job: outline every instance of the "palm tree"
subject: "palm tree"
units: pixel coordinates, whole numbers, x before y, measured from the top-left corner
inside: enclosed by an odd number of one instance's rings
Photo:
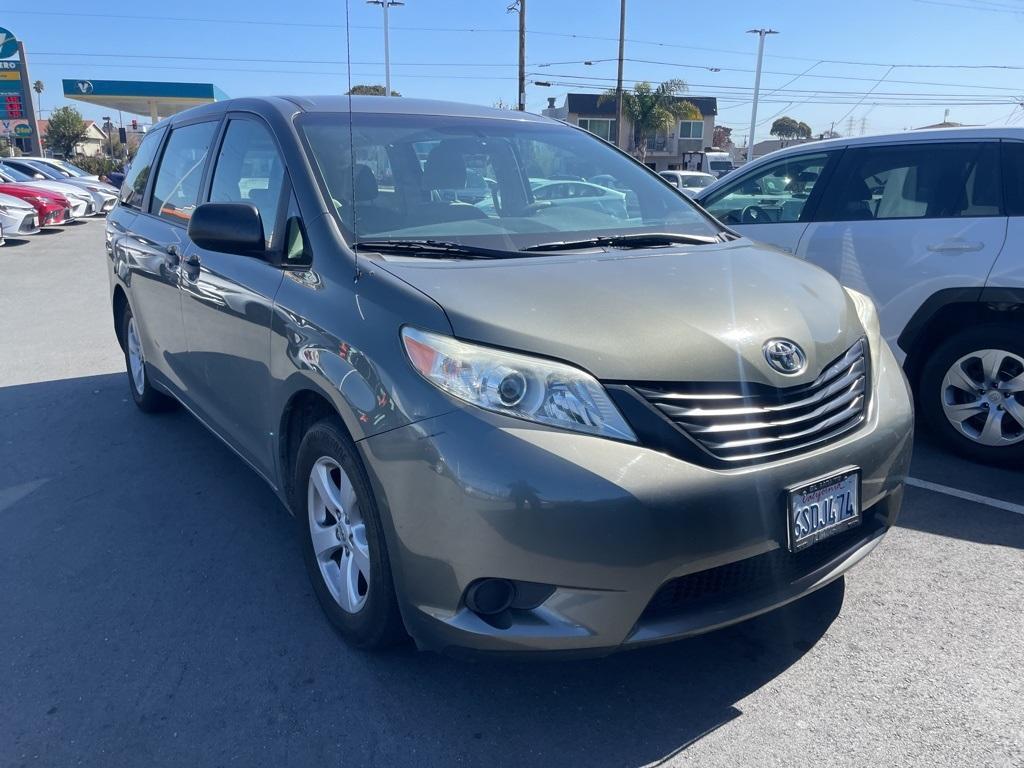
[[[37,101],[36,116],[37,120],[42,120],[41,107],[41,95],[45,88],[43,81],[37,80],[33,82],[32,88],[36,95]],[[37,128],[33,125],[33,132]]]
[[[632,126],[632,145],[631,150],[641,162],[645,161],[648,148],[648,141],[660,132],[668,132],[679,120],[698,120],[702,118],[700,110],[691,102],[679,97],[679,94],[686,92],[687,86],[683,80],[674,79],[666,81],[655,87],[646,81],[638,83],[631,92],[626,90],[622,95],[622,113],[629,121]],[[612,90],[601,95],[599,103],[616,99],[616,92]]]

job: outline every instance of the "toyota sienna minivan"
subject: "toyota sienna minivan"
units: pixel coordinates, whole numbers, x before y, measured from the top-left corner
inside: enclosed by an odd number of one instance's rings
[[[411,634],[420,648],[603,653],[710,631],[786,604],[835,580],[874,549],[898,516],[912,442],[912,410],[903,373],[881,337],[874,304],[817,267],[749,242],[726,229],[629,156],[578,128],[528,114],[409,99],[320,97],[237,100],[197,107],[158,124],[143,140],[106,226],[112,311],[134,401],[147,413],[180,403],[264,478],[295,516],[311,581],[329,620],[356,646],[381,647]],[[608,178],[633,201],[626,209],[579,205],[562,198],[536,199],[537,180]]]

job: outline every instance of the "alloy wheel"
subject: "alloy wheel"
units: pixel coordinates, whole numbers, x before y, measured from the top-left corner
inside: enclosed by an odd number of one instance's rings
[[[1008,446],[1024,440],[1024,358],[1008,351],[996,349],[983,349],[964,355],[949,368],[942,381],[940,396],[944,412],[951,425],[962,435],[979,444],[992,447]]]
[[[370,582],[371,561],[366,529],[353,483],[348,475],[336,460],[325,456],[317,460],[311,470],[308,485],[308,521],[313,548],[322,578],[334,600],[344,611],[355,614],[366,604]]]
[[[128,360],[133,385],[138,395],[143,396],[145,391],[145,372],[143,351],[133,316],[128,319],[127,336]]]

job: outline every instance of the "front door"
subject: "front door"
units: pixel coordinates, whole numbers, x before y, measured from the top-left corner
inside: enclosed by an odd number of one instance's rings
[[[911,317],[932,294],[947,288],[982,288],[1006,238],[1007,222],[1002,203],[998,142],[958,142],[863,146],[847,150],[799,246],[798,254],[831,272],[845,285],[871,296],[878,306],[883,335],[898,354],[897,339]]]
[[[265,475],[272,478],[274,465],[272,434],[277,430],[270,410],[270,330],[274,301],[284,272],[268,260],[201,249],[192,244],[184,259],[182,270],[182,309],[189,353],[190,379],[195,382],[195,397],[201,411],[238,452]],[[278,223],[281,218],[285,177],[283,160],[268,126],[253,116],[230,116],[214,163],[207,201],[253,203],[261,213],[268,254],[280,251]]]
[[[764,164],[746,173],[740,172],[732,183],[726,184],[709,195],[699,197],[701,204],[719,220],[750,239],[775,246],[789,253],[795,253],[807,226],[807,222],[821,195],[821,190],[841,150],[789,155],[775,162]]]

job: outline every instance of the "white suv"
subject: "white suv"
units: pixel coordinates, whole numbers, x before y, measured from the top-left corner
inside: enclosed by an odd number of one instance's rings
[[[816,142],[773,152],[697,193],[696,200],[722,221],[752,239],[771,244],[827,269],[846,285],[870,296],[878,305],[883,333],[907,372],[924,420],[944,443],[963,454],[983,461],[1020,463],[1024,456],[1024,128],[934,130]]]

